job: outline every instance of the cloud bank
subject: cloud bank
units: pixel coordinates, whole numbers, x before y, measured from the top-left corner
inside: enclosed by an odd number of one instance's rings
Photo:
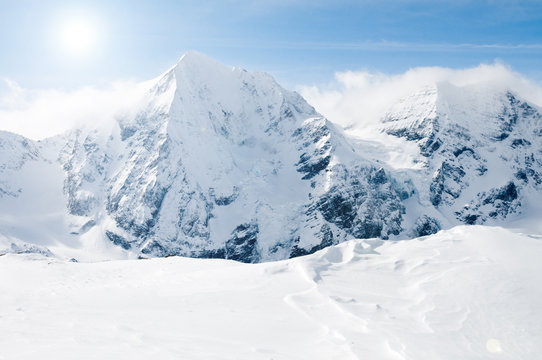
[[[362,129],[378,121],[393,103],[426,86],[430,86],[442,82],[447,82],[459,87],[477,84],[485,84],[495,89],[505,89],[513,91],[522,97],[538,106],[542,106],[542,87],[532,82],[503,64],[498,63],[489,65],[480,65],[474,68],[460,69],[454,69],[438,67],[427,67],[413,68],[402,74],[392,75],[362,71],[349,71],[336,73],[333,81],[323,86],[299,86],[299,92],[321,113],[332,121],[347,129]]]
[[[300,86],[298,90],[317,110],[334,122],[346,129],[361,130],[378,121],[392,104],[425,86],[429,86],[441,82],[448,82],[456,86],[465,86],[484,82],[493,88],[512,90],[528,101],[542,107],[542,88],[503,64],[498,63],[463,69],[453,69],[438,67],[413,68],[404,73],[393,75],[363,71],[349,71],[336,73],[334,79],[326,85]],[[37,140],[58,134],[74,127],[89,124],[93,126],[114,121],[117,116],[128,114],[136,110],[151,81],[142,83],[129,82],[115,83],[104,89],[86,87],[72,92],[55,90],[31,90],[20,87],[16,82],[4,79],[0,81],[0,129],[17,133]]]
[[[0,130],[10,131],[37,140],[43,139],[63,132],[77,126],[106,124],[114,120],[116,116],[134,110],[147,88],[147,83],[123,82],[114,83],[103,89],[88,87],[69,92],[57,90],[31,90],[20,87],[16,82],[4,78],[0,83]]]

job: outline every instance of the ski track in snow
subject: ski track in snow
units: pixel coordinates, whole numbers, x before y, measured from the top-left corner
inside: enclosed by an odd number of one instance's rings
[[[539,237],[515,234],[505,229],[480,226],[462,226],[424,238],[394,242],[374,239],[349,241],[305,257],[271,263],[243,264],[231,261],[194,259],[174,257],[148,260],[129,260],[92,263],[72,263],[31,254],[20,255],[8,254],[0,257],[0,359],[106,359],[148,359],[150,355],[160,359],[536,359],[542,350],[542,288],[535,275],[541,272],[542,243]]]

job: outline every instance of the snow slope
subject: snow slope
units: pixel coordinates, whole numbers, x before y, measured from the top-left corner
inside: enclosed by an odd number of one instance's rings
[[[414,192],[405,206],[407,210],[403,227],[408,235],[425,235],[441,228],[447,228],[460,224],[484,224],[508,226],[521,226],[525,230],[540,232],[539,222],[542,200],[542,162],[540,157],[542,149],[542,115],[538,107],[523,100],[521,96],[503,87],[490,83],[480,83],[461,87],[446,83],[436,83],[432,86],[427,86],[399,101],[390,108],[377,125],[363,129],[355,128],[349,130],[348,135],[359,151],[364,151],[367,157],[386,164],[394,178],[407,179],[412,183]]]
[[[404,241],[352,240],[307,256],[279,262],[248,264],[224,260],[209,260],[174,257],[146,260],[133,260],[87,263],[73,263],[31,254],[21,255],[7,254],[0,258],[0,359],[88,359],[105,358],[128,359],[294,359],[454,359],[537,359],[542,352],[542,287],[536,275],[541,273],[542,238],[516,234],[504,229],[481,226],[461,226],[427,237]]]

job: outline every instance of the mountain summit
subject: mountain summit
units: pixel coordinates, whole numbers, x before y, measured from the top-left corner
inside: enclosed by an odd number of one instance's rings
[[[176,255],[232,259],[247,262],[269,261],[304,255],[351,238],[389,237],[426,235],[456,223],[479,223],[521,214],[523,196],[537,191],[540,180],[540,115],[537,109],[509,93],[493,96],[486,110],[470,100],[485,101],[488,92],[476,92],[476,97],[463,95],[464,89],[443,88],[425,89],[393,107],[382,121],[382,132],[419,146],[418,167],[400,172],[366,156],[363,148],[355,144],[299,95],[281,88],[270,75],[225,66],[197,52],[188,52],[171,69],[155,80],[133,114],[120,116],[110,129],[81,127],[38,143],[10,133],[1,133],[0,182],[0,245],[11,251],[37,251],[82,259]],[[494,125],[491,130],[467,121],[469,116]],[[494,178],[504,164],[508,164],[504,179]],[[486,190],[482,187],[490,175],[492,182]]]
[[[399,103],[391,109],[382,121],[382,131],[418,145],[419,151],[417,159],[422,166],[417,177],[417,186],[420,196],[438,210],[441,216],[469,224],[501,224],[507,219],[520,217],[531,205],[535,205],[542,189],[542,163],[539,157],[542,146],[542,115],[537,107],[524,101],[513,92],[493,89],[483,84],[461,87],[457,87],[446,83],[422,90]]]

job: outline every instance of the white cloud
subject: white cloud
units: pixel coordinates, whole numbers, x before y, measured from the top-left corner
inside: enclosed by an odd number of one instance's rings
[[[497,63],[464,69],[453,69],[437,67],[414,68],[402,74],[393,75],[363,71],[351,71],[336,73],[334,80],[329,84],[322,86],[300,86],[300,93],[324,115],[336,123],[344,127],[362,128],[379,120],[391,104],[425,86],[441,82],[449,82],[457,86],[464,86],[476,83],[487,83],[494,87],[506,88],[516,92],[525,99],[542,107],[542,88],[504,65]],[[112,121],[120,114],[137,109],[137,105],[150,82],[142,83],[129,82],[115,83],[104,89],[86,87],[72,92],[55,90],[30,90],[20,87],[16,82],[4,79],[0,81],[0,129],[18,133],[36,140],[57,134],[79,125],[105,123]]]
[[[0,129],[17,133],[36,140],[55,135],[79,125],[91,124],[93,125],[110,122],[118,115],[134,108],[146,89],[146,83],[125,82],[112,84],[104,89],[100,89],[89,87],[82,88],[71,92],[55,90],[30,90],[21,88],[17,83],[11,80],[0,80]]]
[[[429,67],[413,68],[402,74],[392,75],[362,71],[351,71],[336,73],[335,78],[331,83],[324,86],[303,86],[299,89],[301,94],[320,112],[334,122],[346,128],[355,128],[359,129],[376,122],[394,102],[425,86],[433,85],[439,82],[448,82],[456,86],[465,86],[480,83],[485,83],[495,88],[508,89],[515,92],[525,99],[537,105],[542,107],[542,88],[503,64],[498,63],[490,65],[481,65],[473,68],[461,69],[454,69],[438,67]]]

